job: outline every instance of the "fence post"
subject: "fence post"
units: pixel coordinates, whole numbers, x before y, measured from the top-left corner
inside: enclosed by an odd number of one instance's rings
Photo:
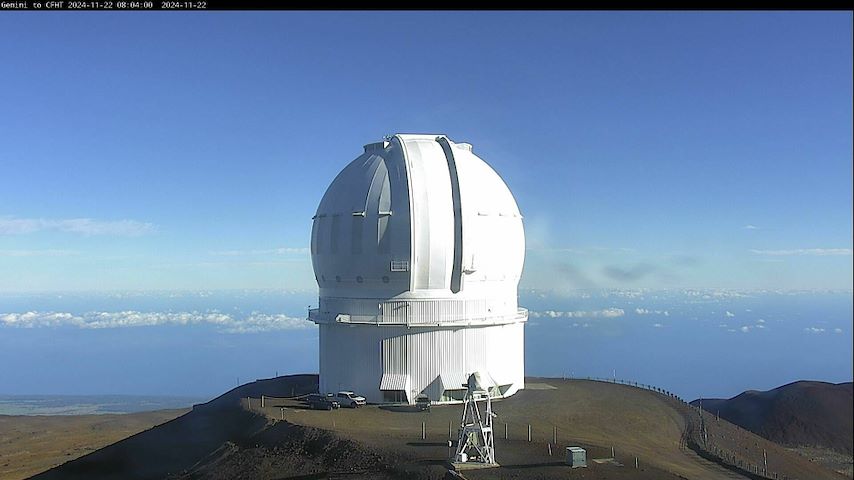
[[[531,426],[532,425],[528,424],[528,442],[531,442]]]
[[[422,421],[421,438],[423,440],[425,440],[426,437],[425,422]]]
[[[556,439],[556,426],[554,426],[553,429],[553,442],[551,443],[557,444]]]
[[[508,431],[507,424],[505,421],[504,426],[504,439],[506,440],[508,437]]]
[[[764,468],[763,475],[764,473],[767,477],[767,469],[768,471],[767,462],[767,452],[764,448],[763,451],[763,456]]]

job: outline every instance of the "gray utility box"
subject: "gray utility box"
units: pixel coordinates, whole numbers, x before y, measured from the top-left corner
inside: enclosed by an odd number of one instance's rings
[[[573,468],[582,467],[587,467],[586,456],[586,450],[580,447],[566,447],[566,464]]]

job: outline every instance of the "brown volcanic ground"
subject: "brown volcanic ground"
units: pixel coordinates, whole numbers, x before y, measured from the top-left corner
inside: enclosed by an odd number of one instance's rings
[[[116,415],[110,414],[100,415],[46,416],[14,416],[0,415],[0,480],[15,480],[25,478],[86,454],[187,413],[189,409],[179,409]]]
[[[693,405],[702,405],[703,409],[774,442],[794,448],[806,456],[852,477],[852,451],[854,447],[854,401],[851,382],[836,384],[814,381],[799,381],[767,391],[748,391],[729,399],[710,399],[694,400]]]
[[[748,430],[782,445],[792,446],[827,447],[842,453],[852,454],[854,447],[854,400],[852,382],[836,384],[813,381],[799,381],[767,391],[748,391],[729,399],[709,399],[695,400],[692,404],[697,405],[701,402],[704,409]]]
[[[434,407],[430,412],[417,412],[408,407],[369,406],[353,410],[313,411],[286,397],[315,391],[318,380],[314,374],[255,381],[236,389],[176,419],[48,471],[34,478],[213,478],[409,478],[438,479],[446,476],[448,425],[458,422],[461,406]],[[729,479],[745,477],[697,455],[685,446],[686,425],[694,424],[697,410],[667,396],[634,387],[589,381],[529,378],[527,389],[508,399],[495,402],[497,458],[501,468],[463,472],[466,478],[520,478],[653,479]],[[760,463],[763,450],[768,451],[769,471],[793,479],[841,479],[837,474],[767,440],[721,420],[707,427],[715,447],[731,449],[745,462]],[[564,446],[577,444],[588,448],[590,468],[571,470],[562,464]],[[597,463],[592,459],[609,457],[612,445],[616,451],[616,462]],[[548,448],[557,427],[557,446],[550,457]],[[532,425],[532,442],[527,442],[527,424]],[[426,438],[421,440],[421,422],[425,422]],[[508,429],[508,440],[503,439],[504,422]],[[261,395],[280,398],[266,398],[261,408]],[[639,459],[639,469],[634,468],[635,457]]]

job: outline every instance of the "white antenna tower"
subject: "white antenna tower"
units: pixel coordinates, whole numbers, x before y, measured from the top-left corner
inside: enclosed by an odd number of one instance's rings
[[[467,388],[456,453],[454,459],[454,463],[472,463],[486,465],[496,465],[494,453],[494,447],[492,423],[492,418],[496,416],[492,411],[490,394],[488,388],[484,388],[480,374],[476,372],[470,375],[468,379]],[[482,417],[477,401],[484,402],[486,403],[484,415]]]

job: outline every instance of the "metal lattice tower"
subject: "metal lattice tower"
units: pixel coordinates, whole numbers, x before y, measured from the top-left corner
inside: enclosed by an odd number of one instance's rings
[[[475,372],[469,376],[468,385],[460,427],[456,453],[454,457],[454,462],[463,463],[478,463],[486,465],[496,465],[495,458],[492,420],[495,415],[492,411],[489,390],[483,387],[479,373]],[[477,402],[485,402],[485,410],[482,415]]]

